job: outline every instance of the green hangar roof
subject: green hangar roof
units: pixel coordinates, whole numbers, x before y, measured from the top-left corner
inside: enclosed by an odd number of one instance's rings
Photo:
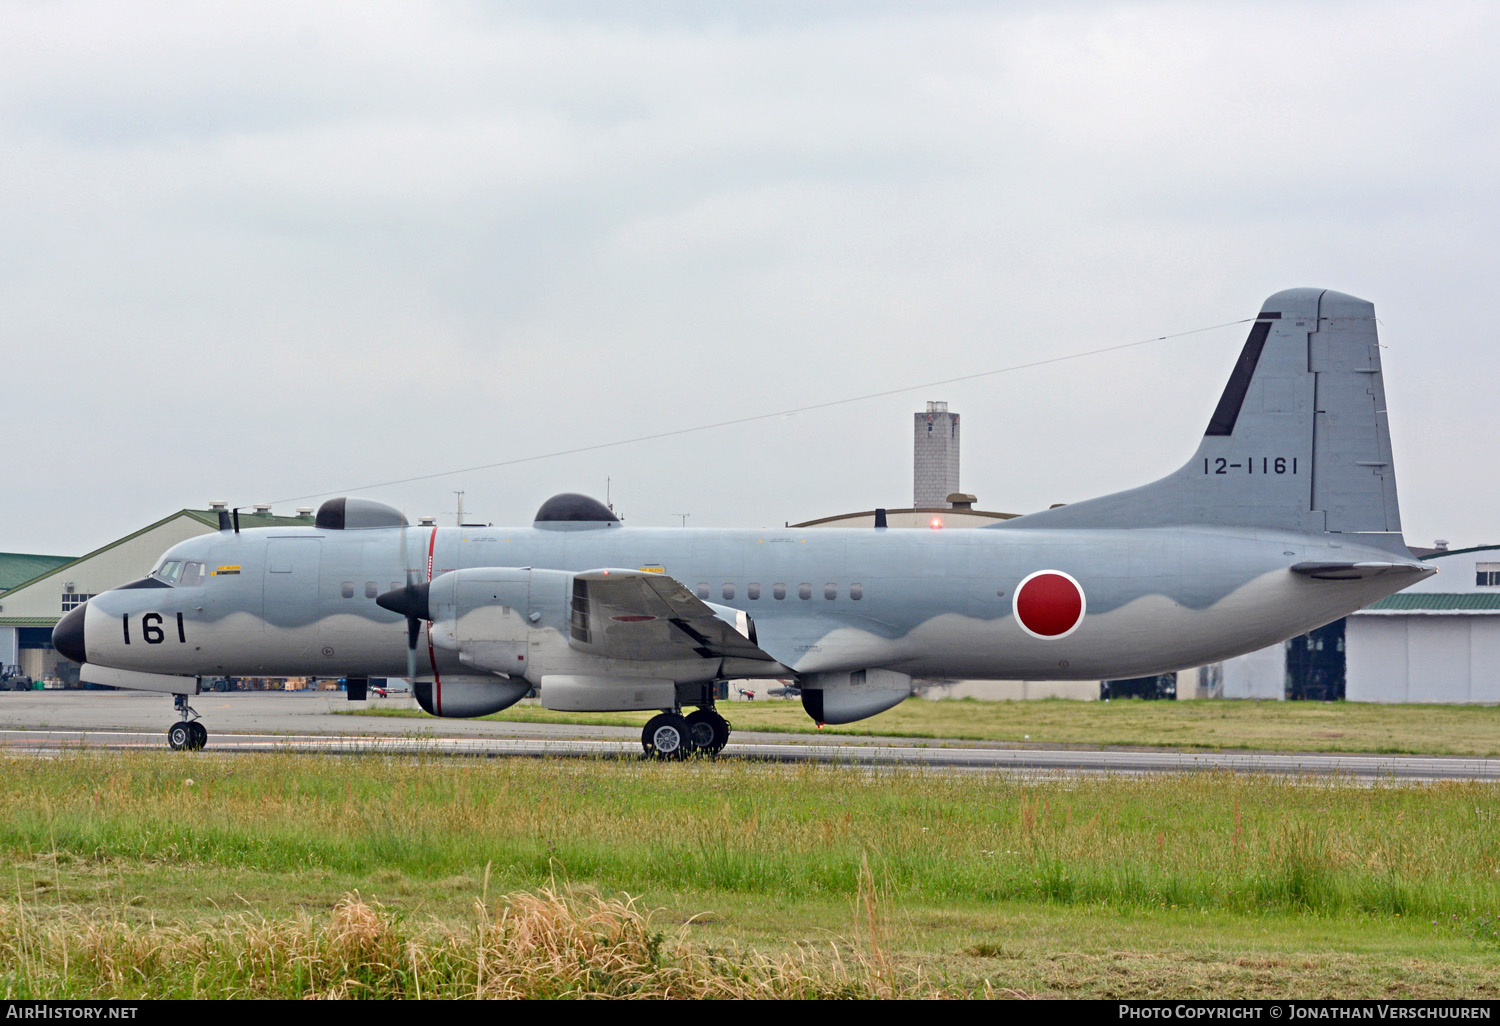
[[[74,557],[32,554],[0,553],[0,593],[73,561]]]
[[[1367,611],[1378,612],[1471,611],[1500,610],[1500,594],[1444,593],[1426,593],[1414,592],[1391,595],[1367,607]]]

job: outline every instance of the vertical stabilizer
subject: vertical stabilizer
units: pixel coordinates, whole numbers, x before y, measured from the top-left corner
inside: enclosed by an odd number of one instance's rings
[[[1315,416],[1312,509],[1323,514],[1327,532],[1401,533],[1383,382],[1373,304],[1329,290],[1320,294],[1318,331],[1309,338],[1309,368],[1315,379]]]
[[[1145,527],[1201,524],[1357,534],[1374,544],[1402,543],[1374,310],[1370,302],[1333,291],[1303,288],[1279,292],[1264,302],[1194,457],[1174,474],[1142,487],[1037,513],[1006,522],[1004,528],[1049,527]]]

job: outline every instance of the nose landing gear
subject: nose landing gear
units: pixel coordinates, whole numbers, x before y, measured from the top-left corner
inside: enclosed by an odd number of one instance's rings
[[[198,719],[198,714],[189,706],[187,694],[176,694],[174,698],[174,707],[182,719],[167,730],[168,745],[174,750],[184,750],[197,751],[205,747],[208,739],[208,731]]]

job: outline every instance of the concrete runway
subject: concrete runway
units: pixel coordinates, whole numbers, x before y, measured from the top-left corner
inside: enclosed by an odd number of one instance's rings
[[[1107,773],[1126,774],[1180,773],[1219,770],[1286,774],[1321,779],[1338,776],[1362,780],[1500,780],[1500,760],[1452,757],[1190,752],[1136,749],[1097,749],[1011,746],[981,742],[738,732],[720,757],[779,762],[812,761],[876,767],[922,767],[947,770],[1047,774]],[[638,728],[350,716],[338,714],[351,705],[339,693],[205,693],[192,701],[210,731],[209,752],[272,751],[449,755],[640,758]],[[0,692],[0,748],[11,754],[48,754],[64,748],[166,749],[165,730],[176,719],[168,697],[133,691]],[[411,706],[410,699],[371,699],[370,705]]]

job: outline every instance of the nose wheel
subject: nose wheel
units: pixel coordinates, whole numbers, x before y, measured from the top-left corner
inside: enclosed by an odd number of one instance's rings
[[[174,695],[174,706],[183,719],[171,726],[167,732],[167,741],[172,750],[183,750],[196,751],[206,747],[209,732],[197,718],[198,714],[188,706],[187,695]]]

